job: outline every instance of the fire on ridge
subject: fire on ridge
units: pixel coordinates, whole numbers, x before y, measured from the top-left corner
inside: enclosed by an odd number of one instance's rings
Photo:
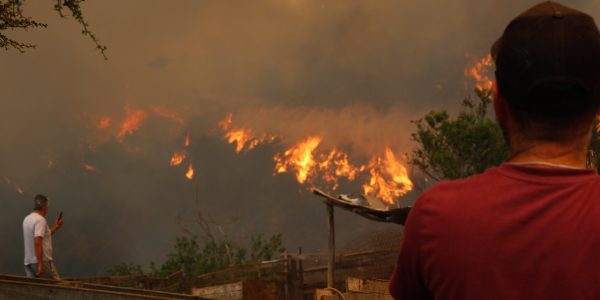
[[[274,162],[274,175],[286,173],[294,174],[297,182],[310,188],[318,185],[333,190],[337,189],[342,179],[348,182],[353,182],[359,180],[362,184],[363,193],[381,198],[390,205],[394,205],[397,199],[412,190],[413,184],[408,175],[408,171],[389,147],[384,147],[381,152],[372,154],[365,163],[358,163],[350,159],[350,153],[334,146],[328,146],[320,135],[309,135],[282,152],[277,153],[273,158]],[[231,144],[236,144],[236,152],[249,151],[253,149],[258,145],[265,143],[271,143],[275,139],[264,139],[263,136],[276,136],[265,133],[257,137],[252,134],[252,129],[235,127],[232,126],[232,114],[228,114],[226,118],[218,124],[225,131],[224,138]],[[236,132],[243,132],[247,134],[243,139],[229,139]]]

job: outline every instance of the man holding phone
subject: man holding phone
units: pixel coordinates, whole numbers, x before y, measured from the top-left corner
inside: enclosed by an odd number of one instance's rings
[[[48,211],[48,199],[45,195],[37,194],[34,199],[34,207],[33,212],[26,216],[23,222],[24,250],[24,260],[25,270],[27,277],[41,277],[61,280],[53,262],[52,251],[52,235],[63,225],[62,212],[60,214],[53,227],[49,227],[45,217]]]

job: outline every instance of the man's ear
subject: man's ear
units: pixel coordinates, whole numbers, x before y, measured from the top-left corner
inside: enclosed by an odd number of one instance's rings
[[[499,123],[504,124],[506,123],[508,115],[507,107],[505,98],[500,94],[498,88],[497,81],[493,81],[493,101],[496,118]]]

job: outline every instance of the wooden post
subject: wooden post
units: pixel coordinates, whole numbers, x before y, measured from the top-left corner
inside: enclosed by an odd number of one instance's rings
[[[289,292],[290,279],[289,272],[289,261],[288,254],[287,250],[285,250],[283,255],[284,259],[284,276],[285,280],[284,287],[284,298],[285,300],[289,300],[290,299]]]
[[[335,255],[335,239],[334,216],[334,209],[332,203],[326,203],[327,209],[328,219],[329,241],[329,251],[327,279],[327,288],[333,288],[334,284]]]
[[[298,289],[298,293],[296,299],[304,299],[304,277],[303,260],[301,256],[302,254],[302,249],[303,248],[299,247],[298,252],[298,274],[299,280]]]

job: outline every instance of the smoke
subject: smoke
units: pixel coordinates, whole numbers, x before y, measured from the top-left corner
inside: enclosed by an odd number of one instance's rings
[[[511,19],[536,1],[463,0],[446,2],[432,1],[301,1],[297,0],[217,1],[86,1],[83,12],[101,42],[108,46],[108,62],[101,59],[75,22],[58,18],[47,1],[26,2],[25,13],[50,25],[48,29],[8,33],[11,37],[39,45],[23,54],[8,50],[0,56],[2,91],[0,118],[0,195],[3,207],[0,213],[0,273],[22,273],[21,221],[31,208],[34,194],[45,193],[50,197],[50,222],[63,210],[66,224],[54,238],[57,265],[64,276],[100,274],[106,266],[123,261],[142,263],[160,262],[184,227],[192,227],[196,209],[200,209],[221,225],[228,236],[240,243],[256,232],[283,233],[286,244],[292,251],[301,246],[312,252],[326,245],[325,208],[288,174],[273,176],[273,156],[308,135],[322,135],[325,146],[340,147],[359,157],[381,152],[385,144],[399,154],[411,151],[410,134],[414,129],[410,121],[433,109],[455,109],[473,86],[464,76],[464,66],[483,56]],[[231,112],[235,124],[282,137],[276,142],[239,155],[224,139],[217,123]],[[339,211],[336,216],[340,242],[385,226]],[[182,150],[187,132],[191,141],[185,163],[174,167],[169,165],[172,153]],[[580,0],[566,3],[600,17],[600,3]],[[120,134],[129,111],[144,111],[143,121]],[[360,192],[360,186],[348,182],[339,191]],[[189,163],[194,164],[195,174],[191,181],[185,177]],[[402,203],[411,203],[420,191],[402,198]],[[179,119],[166,116],[173,112]]]
[[[410,121],[412,117],[403,112],[402,108],[396,105],[384,110],[377,110],[365,103],[356,103],[340,108],[333,108],[317,106],[286,107],[282,106],[267,108],[246,108],[237,112],[233,117],[233,124],[239,124],[251,128],[255,131],[266,133],[278,137],[281,144],[288,147],[309,136],[321,136],[324,146],[329,148],[336,147],[350,150],[355,155],[365,157],[382,152],[386,146],[397,150],[403,150],[408,149],[411,127]]]

